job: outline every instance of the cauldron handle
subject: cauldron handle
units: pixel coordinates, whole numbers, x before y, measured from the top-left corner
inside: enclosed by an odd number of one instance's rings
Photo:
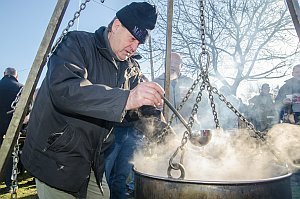
[[[167,172],[169,178],[174,178],[171,173],[171,172],[172,169],[176,170],[180,170],[181,173],[178,179],[184,179],[185,175],[185,170],[184,166],[180,163],[173,163],[173,166],[169,165]]]
[[[185,152],[184,150],[185,148],[181,146],[180,145],[171,157],[169,161],[169,166],[167,172],[169,178],[173,178],[172,174],[171,173],[172,168],[174,170],[180,170],[181,173],[179,178],[177,179],[184,179],[185,177],[185,170],[183,164],[183,160],[184,152]],[[173,161],[176,156],[179,152],[181,149],[181,152],[180,163],[174,163]]]

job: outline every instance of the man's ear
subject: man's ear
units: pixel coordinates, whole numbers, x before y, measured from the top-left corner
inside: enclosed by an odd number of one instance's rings
[[[112,26],[112,32],[115,32],[121,25],[121,23],[119,19],[115,19]]]

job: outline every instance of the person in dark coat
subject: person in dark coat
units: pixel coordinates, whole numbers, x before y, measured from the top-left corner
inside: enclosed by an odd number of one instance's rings
[[[5,135],[13,115],[11,111],[12,109],[11,105],[12,103],[16,98],[16,97],[20,90],[23,86],[22,84],[18,82],[18,75],[16,69],[12,68],[6,68],[4,73],[4,77],[0,80],[0,94],[1,92],[0,99],[0,145],[2,144],[3,140],[3,136]],[[11,113],[6,113],[9,112]]]
[[[277,106],[277,110],[280,114],[280,120],[285,123],[291,123],[296,125],[300,125],[300,64],[298,64],[293,67],[292,75],[293,77],[285,81],[285,84],[279,89],[278,94],[275,99],[276,104]],[[300,170],[298,169],[299,170],[295,171],[291,177],[291,185],[293,196],[293,197],[297,198],[297,194],[299,190],[300,180]],[[292,161],[298,166],[300,162],[300,159],[296,159]]]
[[[138,111],[140,107],[146,105],[158,107],[162,105],[163,101],[161,97],[164,93],[163,89],[157,84],[152,82],[140,82],[142,74],[138,63],[133,57],[139,45],[145,43],[150,33],[155,26],[157,18],[157,12],[156,7],[146,2],[134,2],[117,11],[115,19],[106,27],[101,27],[94,33],[79,31],[68,32],[49,59],[48,64],[48,70],[37,95],[30,117],[27,135],[21,158],[24,166],[36,179],[38,195],[40,199],[71,198],[89,198],[88,187],[92,170],[99,186],[103,176],[104,166],[104,153],[110,145],[114,138],[112,130],[115,123],[121,123],[129,113]]]
[[[275,99],[276,108],[279,113],[280,118],[283,122],[287,122],[295,124],[300,124],[300,64],[298,64],[293,67],[292,76],[294,76],[290,79],[286,80],[285,84],[279,89],[278,94]]]
[[[193,83],[193,79],[184,75],[181,73],[182,65],[182,57],[179,53],[175,52],[171,52],[170,74],[170,95],[169,100],[172,105],[176,108],[178,108],[184,97],[186,96],[187,92],[192,85]],[[192,95],[179,112],[183,116],[186,121],[188,121],[189,117],[190,117],[193,106],[195,102],[195,97],[196,96]],[[164,73],[159,76],[152,81],[156,82],[163,87],[164,87],[165,79],[165,73]],[[169,120],[172,115],[173,114],[169,114]],[[178,121],[174,122],[177,123],[181,123]]]
[[[10,68],[10,67],[5,69],[4,73],[4,77],[0,80],[0,146],[2,145],[3,139],[9,126],[9,124],[12,118],[13,114],[11,105],[16,98],[20,90],[23,86],[22,84],[18,82],[18,74],[15,68]],[[12,163],[12,159],[11,157],[7,163],[6,162],[5,177],[5,183],[8,189],[9,189],[11,185]]]
[[[252,117],[251,118],[257,130],[262,131],[264,131],[268,129],[274,124],[275,112],[275,105],[272,97],[270,93],[270,88],[269,84],[265,83],[261,86],[261,89],[260,94],[255,96],[249,100],[250,108],[252,113]]]

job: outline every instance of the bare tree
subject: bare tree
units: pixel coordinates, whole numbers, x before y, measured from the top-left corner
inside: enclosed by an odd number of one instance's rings
[[[210,75],[220,81],[225,85],[230,86],[234,94],[241,82],[249,80],[279,78],[285,76],[287,71],[291,65],[294,57],[299,54],[298,47],[298,39],[292,23],[291,18],[283,0],[205,0],[206,45],[211,55],[211,60]],[[174,2],[174,9],[172,49],[184,55],[184,72],[190,74],[196,74],[200,67],[199,61],[198,57],[201,51],[202,44],[200,34],[200,4],[198,0],[178,0]],[[158,62],[164,59],[165,52],[166,18],[167,0],[154,0],[150,2],[155,4],[160,8],[160,13],[157,27],[153,36],[153,51],[154,59],[163,66],[164,62]],[[157,67],[156,71],[162,70],[163,67]],[[149,49],[144,49],[145,53]]]

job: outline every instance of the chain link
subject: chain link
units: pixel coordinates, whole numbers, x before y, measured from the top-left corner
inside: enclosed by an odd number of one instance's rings
[[[218,92],[217,88],[213,87],[212,88],[212,92],[219,96],[220,101],[224,102],[227,107],[236,115],[239,119],[240,120],[245,123],[248,129],[253,130],[251,131],[255,133],[250,136],[257,138],[258,138],[264,141],[265,139],[263,134],[262,133],[262,132],[256,130],[253,124],[246,119],[229,101],[227,101],[226,97],[222,94]]]
[[[187,130],[184,133],[181,141],[181,145],[179,146],[171,157],[169,161],[168,176],[172,178],[171,171],[172,169],[181,171],[180,179],[184,178],[185,173],[183,165],[183,161],[185,149],[185,146],[192,133],[191,130],[194,123],[194,117],[198,111],[198,105],[200,102],[202,97],[202,93],[206,88],[208,94],[216,128],[220,128],[219,122],[213,95],[214,93],[218,96],[220,101],[224,103],[239,119],[241,121],[245,123],[248,129],[250,129],[249,133],[251,137],[253,137],[262,141],[266,141],[265,136],[262,132],[256,130],[253,124],[246,119],[226,98],[223,94],[219,93],[218,89],[211,85],[208,74],[210,72],[208,71],[210,64],[210,53],[206,50],[205,33],[205,29],[204,6],[204,0],[200,0],[200,28],[201,50],[202,50],[199,56],[199,62],[201,73],[197,77],[193,84],[182,101],[179,105],[177,109],[179,111],[191,95],[198,84],[202,80],[198,94],[196,98],[196,102],[193,107],[191,114],[189,118]],[[180,162],[178,163],[174,162],[175,157],[181,152],[180,158]],[[172,124],[172,120],[175,118],[175,114],[173,113],[170,120],[168,124],[168,128]],[[280,160],[276,153],[269,147],[271,151],[278,160]],[[163,132],[163,137],[167,131]]]
[[[56,49],[58,46],[62,41],[64,37],[69,31],[69,29],[73,26],[76,19],[80,17],[80,15],[81,11],[82,11],[86,8],[86,4],[91,1],[89,0],[85,0],[85,2],[81,3],[79,10],[75,12],[74,16],[73,17],[68,23],[67,27],[63,30],[61,35],[60,36],[57,40],[52,49],[51,48],[51,53],[47,56],[50,57],[52,53],[53,54]],[[103,3],[104,1],[105,0],[100,1]]]
[[[15,143],[14,149],[12,153],[13,163],[12,170],[11,181],[12,179],[11,186],[11,197],[12,199],[16,199],[17,198],[17,194],[18,184],[17,175],[19,174],[18,165],[19,161],[20,145],[19,141],[20,135],[20,133],[19,133],[16,144]]]
[[[255,133],[251,136],[264,140],[263,136],[260,132],[255,130],[254,125],[245,118],[231,103],[227,101],[224,95],[220,94],[216,88],[211,85],[209,77],[210,55],[206,48],[205,35],[205,30],[204,7],[204,0],[200,0],[200,30],[201,48],[201,52],[199,56],[199,62],[201,73],[197,77],[193,84],[182,101],[179,105],[177,109],[179,111],[191,95],[198,84],[202,80],[199,91],[196,98],[196,103],[195,103],[191,112],[191,116],[189,117],[188,126],[187,130],[184,133],[181,141],[181,145],[179,146],[171,157],[169,161],[168,176],[172,178],[171,171],[172,169],[181,171],[181,177],[179,178],[184,178],[184,173],[183,160],[184,156],[185,146],[190,137],[192,132],[191,130],[195,121],[195,116],[198,111],[199,104],[202,98],[202,93],[205,89],[207,90],[211,108],[214,119],[215,124],[217,129],[220,128],[218,116],[214,100],[213,93],[217,94],[220,100],[225,103],[228,108],[236,114],[241,121],[245,122],[248,128]],[[175,157],[180,153],[181,151],[180,159],[180,163],[175,163],[174,161]],[[172,122],[175,117],[175,114],[173,113],[170,120],[168,124],[168,129]],[[167,131],[164,128],[162,135],[165,135]]]
[[[206,48],[205,35],[205,25],[204,10],[205,9],[204,6],[204,0],[200,0],[200,27],[201,35],[200,33],[201,42],[201,46],[202,52],[206,52]]]
[[[200,0],[200,19],[201,23],[200,25],[201,35],[200,35],[202,46],[201,44],[201,48],[202,50],[201,55],[207,55],[206,67],[205,70],[201,67],[201,72],[197,77],[197,78],[193,83],[191,87],[188,91],[185,97],[184,97],[177,110],[180,110],[191,95],[196,87],[199,83],[202,78],[203,81],[200,87],[200,91],[199,91],[196,99],[196,103],[194,105],[192,110],[191,115],[189,118],[188,125],[189,128],[183,133],[183,138],[182,136],[181,144],[177,149],[173,155],[171,157],[169,161],[168,176],[172,178],[172,176],[170,170],[174,169],[175,170],[180,170],[181,172],[181,177],[183,180],[184,176],[183,172],[178,166],[176,167],[173,165],[181,165],[184,169],[183,164],[183,162],[185,146],[192,133],[191,130],[194,123],[194,117],[197,113],[198,109],[198,103],[200,103],[202,97],[202,93],[205,88],[205,83],[207,88],[211,88],[211,85],[209,84],[208,73],[208,68],[210,60],[209,59],[209,55],[206,49],[205,36],[205,31],[204,8],[204,0]],[[207,89],[209,93],[211,102],[211,106],[214,112],[216,113],[212,95],[210,90],[208,89]],[[180,150],[181,152],[180,163],[174,163],[174,159],[179,152]],[[175,114],[173,113],[171,117],[170,122],[167,124],[171,125],[173,118],[174,120]],[[202,66],[201,57],[199,57],[200,66]],[[218,122],[218,119],[214,120]],[[217,114],[215,114],[216,116],[217,117]]]
[[[16,106],[20,99],[21,94],[23,90],[23,87],[21,87],[19,91],[16,96],[16,97],[12,103],[11,102],[11,106],[12,110],[8,111],[7,114],[10,114],[14,112],[16,108]]]

